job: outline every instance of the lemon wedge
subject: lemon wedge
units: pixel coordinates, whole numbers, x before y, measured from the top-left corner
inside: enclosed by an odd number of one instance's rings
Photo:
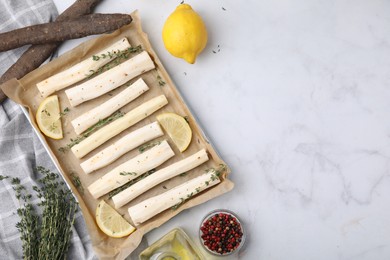
[[[103,200],[98,204],[96,211],[96,220],[97,224],[102,231],[107,235],[115,238],[119,238],[130,235],[136,229],[132,225],[125,220],[119,213]]]
[[[174,113],[164,113],[157,116],[157,119],[164,129],[168,134],[174,143],[180,151],[180,152],[184,152],[188,147],[191,141],[192,137],[192,131],[188,123],[183,117],[178,115]]]
[[[48,97],[41,102],[36,113],[36,120],[39,128],[43,134],[51,138],[56,139],[63,139],[63,134],[61,121],[59,101],[57,95],[53,95]]]

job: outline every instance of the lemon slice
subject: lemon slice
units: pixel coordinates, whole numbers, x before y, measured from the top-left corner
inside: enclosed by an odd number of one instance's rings
[[[191,141],[192,137],[192,131],[189,125],[183,117],[178,115],[174,113],[164,113],[157,116],[157,119],[162,126],[168,134],[174,143],[181,152],[185,151],[188,147]]]
[[[102,231],[107,235],[115,238],[119,238],[130,235],[135,229],[132,225],[125,220],[119,213],[103,200],[98,204],[96,211],[96,218],[97,224]]]
[[[60,116],[60,109],[58,97],[57,95],[53,95],[48,97],[42,101],[38,108],[36,115],[37,124],[42,133],[51,138],[56,139],[62,139],[63,135],[62,126]]]

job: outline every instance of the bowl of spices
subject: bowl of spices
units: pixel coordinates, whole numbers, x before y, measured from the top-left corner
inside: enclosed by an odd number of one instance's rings
[[[201,243],[206,250],[212,254],[220,256],[224,256],[233,254],[234,252],[238,252],[243,245],[245,241],[246,234],[243,227],[242,223],[239,219],[236,214],[228,210],[220,209],[211,212],[206,215],[202,221],[199,232]]]

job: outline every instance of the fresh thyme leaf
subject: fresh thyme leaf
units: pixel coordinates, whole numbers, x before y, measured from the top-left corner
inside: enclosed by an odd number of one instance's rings
[[[137,182],[143,179],[152,174],[157,170],[153,169],[144,174],[139,176],[127,183],[120,187],[119,187],[108,193],[108,197],[109,199],[116,195],[117,194],[131,186]]]
[[[213,181],[217,179],[219,179],[219,178],[216,174],[212,174],[211,177],[211,181]]]
[[[49,116],[52,115],[45,109],[40,112],[47,114],[45,115]]]
[[[223,174],[222,173],[226,172],[227,168],[227,166],[223,164],[222,165],[221,163],[217,169],[213,168],[208,169],[204,172],[213,172],[213,176],[219,177]]]
[[[62,147],[58,148],[58,151],[62,152],[63,153],[64,153],[70,149],[70,147],[69,149],[66,145],[66,147]]]
[[[152,141],[154,142],[150,142],[143,145],[138,148],[139,152],[142,153],[148,150],[157,145],[160,145],[161,143],[161,141]]]
[[[63,111],[64,112],[60,112],[60,117],[61,117],[67,114],[70,110],[67,106]]]
[[[206,172],[208,173],[212,172],[210,179],[204,182],[205,185],[208,186],[210,185],[210,182],[217,180],[222,174],[223,173],[227,170],[227,166],[221,163],[217,169],[213,168],[207,169]],[[195,192],[192,192],[188,194],[183,198],[180,198],[180,202],[171,207],[172,210],[176,210],[177,209],[188,200],[192,198],[195,195],[201,192],[201,187],[197,187],[195,190]],[[182,176],[182,174],[179,175]]]
[[[192,191],[191,193],[187,194],[188,195],[184,198],[180,198],[180,202],[176,204],[171,207],[172,210],[176,210],[188,200],[191,199],[194,194]]]
[[[160,86],[164,86],[166,83],[167,82],[163,81],[160,75],[157,75],[157,79]]]
[[[125,172],[120,172],[120,175],[125,176],[132,175],[137,176],[137,173],[135,172],[127,172],[123,171]]]
[[[123,116],[124,116],[125,113],[118,110],[113,114],[109,117],[105,119],[101,119],[94,125],[89,128],[83,133],[79,136],[74,139],[70,139],[70,143],[63,147],[61,147],[57,150],[64,153],[70,149],[75,145],[79,143],[90,135],[95,131]]]
[[[84,187],[83,187],[80,179],[79,176],[76,175],[76,173],[72,172],[71,171],[70,175],[72,179],[72,181],[75,186],[80,192],[83,196],[84,194]]]
[[[0,175],[0,180],[3,180],[9,178],[9,176],[6,176]]]

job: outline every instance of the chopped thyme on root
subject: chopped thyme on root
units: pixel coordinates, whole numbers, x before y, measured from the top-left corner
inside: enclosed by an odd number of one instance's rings
[[[109,199],[131,186],[137,182],[156,172],[156,171],[157,170],[153,169],[144,174],[139,176],[136,178],[125,184],[120,187],[119,187],[108,193],[108,197]]]
[[[213,168],[207,169],[205,171],[206,173],[210,172],[214,172],[214,175],[212,176],[220,177],[225,171],[226,173],[227,167],[225,164],[219,164],[218,168],[217,169]]]
[[[207,173],[213,172],[210,178],[210,180],[206,181],[205,180],[205,185],[208,186],[210,185],[210,182],[215,181],[215,180],[220,178],[220,177],[227,169],[226,165],[222,164],[221,163],[217,169],[213,168],[211,168],[204,171]],[[172,210],[176,210],[177,209],[187,201],[200,192],[201,192],[201,187],[197,187],[194,192],[192,192],[186,195],[186,197],[182,198],[180,198],[180,202],[171,207]]]
[[[96,70],[89,70],[90,74],[86,76],[88,76],[88,78],[91,78],[104,72],[118,65],[125,60],[129,59],[129,54],[134,53],[138,53],[142,51],[143,50],[141,45],[139,45],[135,47],[130,47],[127,49],[123,51],[119,51],[109,52],[106,54],[97,55],[93,55],[92,58],[95,62],[101,59],[110,58],[114,58],[114,60]]]
[[[83,133],[79,136],[74,139],[70,138],[70,143],[63,147],[61,147],[57,150],[64,153],[70,149],[75,145],[79,143],[90,135],[95,131],[99,129],[113,121],[125,115],[125,113],[118,110],[113,114],[109,117],[105,119],[101,119],[94,125],[89,128]]]
[[[160,145],[161,143],[161,141],[153,141],[151,142],[150,142],[140,146],[138,149],[140,153],[142,153],[152,148],[157,145]]]
[[[185,198],[180,198],[181,201],[170,208],[172,208],[174,210],[178,209],[182,204],[183,206],[183,204],[194,196],[194,192],[192,192],[188,194],[187,195]],[[197,188],[195,189],[200,191],[200,188]]]
[[[132,175],[137,176],[137,173],[135,172],[128,172],[122,171],[124,172],[120,172],[120,175],[125,176]]]
[[[99,61],[97,60],[108,58],[112,59],[113,58],[117,58],[128,59],[130,53],[137,53],[143,50],[141,45],[139,45],[135,47],[130,47],[125,50],[121,51],[119,50],[111,52],[104,53],[100,55],[93,55],[92,57],[94,61]]]

